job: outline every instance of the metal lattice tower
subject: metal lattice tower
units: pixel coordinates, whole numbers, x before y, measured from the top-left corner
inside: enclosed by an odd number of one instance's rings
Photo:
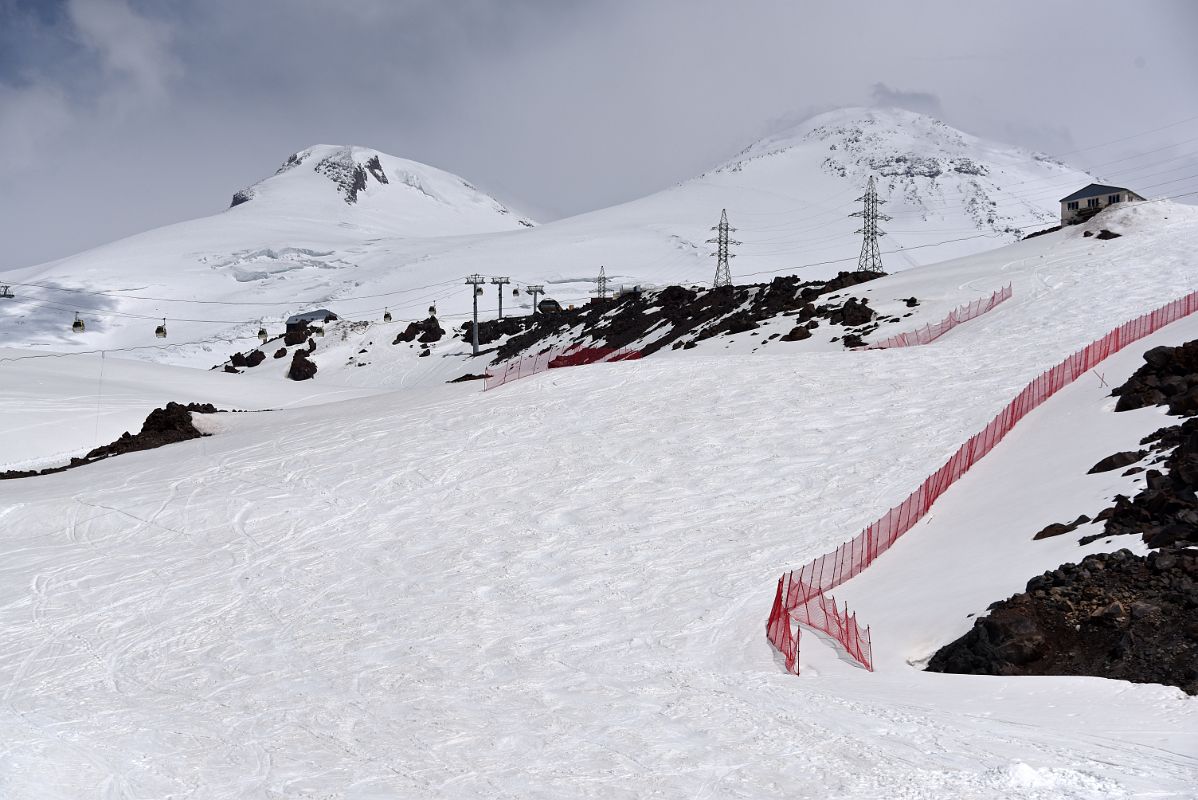
[[[524,291],[532,296],[532,314],[534,315],[538,313],[537,304],[537,297],[544,292],[544,285],[528,285]]]
[[[713,287],[728,286],[732,284],[729,265],[729,259],[736,256],[729,252],[730,245],[738,245],[742,242],[731,240],[728,233],[737,230],[729,226],[726,209],[723,209],[719,225],[710,229],[718,232],[716,238],[707,240],[707,243],[717,243],[717,251],[711,255],[717,257],[717,265],[713,283]]]
[[[878,221],[889,221],[890,217],[878,213],[878,206],[887,201],[880,201],[877,196],[874,176],[870,175],[865,194],[856,200],[865,202],[863,211],[852,213],[849,217],[862,217],[863,225],[855,232],[863,235],[863,241],[858,264],[858,271],[883,273],[880,251],[877,238],[886,234],[878,229]]]
[[[487,280],[484,276],[477,274],[472,274],[466,278],[465,283],[472,286],[473,312],[472,339],[472,355],[477,356],[479,351],[478,334],[478,297],[481,292],[481,285],[485,284]]]
[[[605,267],[601,266],[597,281],[597,286],[595,293],[598,299],[602,300],[607,298],[608,294],[608,279],[605,273]]]
[[[503,319],[503,286],[511,282],[509,278],[505,276],[503,277],[492,277],[490,283],[498,285],[498,318]]]

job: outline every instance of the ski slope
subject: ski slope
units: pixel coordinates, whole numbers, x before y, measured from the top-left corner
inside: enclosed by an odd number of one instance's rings
[[[855,109],[830,112],[752,145],[734,159],[692,180],[632,202],[535,227],[456,176],[368,149],[320,145],[298,154],[302,161],[246,190],[251,199],[214,216],[169,226],[45,265],[0,273],[0,280],[16,284],[17,299],[0,304],[0,340],[8,346],[57,350],[137,348],[127,356],[206,369],[217,353],[248,348],[262,322],[275,329],[290,314],[325,307],[354,320],[379,320],[388,308],[398,320],[422,319],[433,302],[445,318],[461,321],[470,312],[472,299],[463,281],[468,274],[511,277],[516,288],[538,283],[562,303],[586,302],[602,265],[614,286],[709,283],[714,272],[709,231],[725,208],[737,229],[733,277],[737,283],[767,282],[780,273],[825,278],[856,265],[860,244],[857,200],[870,175],[877,175],[887,215],[884,264],[892,272],[991,249],[1058,220],[1060,197],[1091,181],[1091,176],[1031,153],[978,139],[910,111]],[[362,165],[377,157],[389,183],[381,185],[366,169],[365,188],[351,204],[318,165],[327,162]],[[153,328],[167,319],[170,346],[151,348]],[[505,308],[525,313],[531,308],[528,295],[505,297]],[[497,311],[495,288],[488,286],[481,310],[488,316]],[[87,332],[76,336],[68,329],[76,311],[86,320]]]
[[[777,576],[842,542],[916,485],[1031,377],[1119,323],[1194,289],[1198,212],[1166,203],[1126,207],[1094,221],[1124,237],[1096,242],[1074,229],[958,261],[911,270],[868,285],[878,300],[918,295],[928,318],[1010,281],[1013,299],[928,346],[887,351],[699,351],[553,371],[485,393],[456,384],[262,413],[213,417],[215,436],[0,487],[0,797],[20,798],[133,797],[645,797],[1032,798],[1191,797],[1198,782],[1198,702],[1175,689],[1084,678],[988,678],[923,674],[913,667],[970,624],[969,617],[1047,567],[1087,552],[1063,540],[1029,541],[1046,522],[1095,510],[1094,501],[1136,481],[1080,473],[1160,420],[1152,408],[1109,420],[1104,390],[1082,380],[1045,404],[872,568],[837,591],[874,626],[878,673],[865,673],[807,635],[799,679],[784,673],[762,632]],[[1113,386],[1137,366],[1136,351],[1195,338],[1198,322],[1184,321],[1111,360],[1105,377]]]

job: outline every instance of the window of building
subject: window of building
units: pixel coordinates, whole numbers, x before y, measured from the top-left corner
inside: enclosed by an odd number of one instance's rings
[[[1078,210],[1079,206],[1079,201],[1071,201],[1067,203],[1067,210]]]
[[[1096,208],[1100,207],[1100,198],[1090,198],[1087,202],[1087,208]]]
[[[1113,194],[1108,196],[1108,204],[1118,203],[1122,201],[1122,197],[1121,194]]]

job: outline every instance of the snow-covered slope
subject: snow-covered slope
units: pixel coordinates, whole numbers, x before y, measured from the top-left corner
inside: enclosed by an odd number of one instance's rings
[[[823,115],[756,144],[732,161],[690,181],[630,203],[532,228],[454,176],[360,148],[316,147],[299,154],[276,175],[238,194],[249,200],[215,216],[164,228],[40,267],[5,273],[2,279],[16,284],[17,300],[0,303],[0,336],[7,345],[73,349],[125,348],[149,345],[156,319],[167,318],[171,337],[165,348],[131,352],[131,356],[207,367],[232,349],[245,349],[262,320],[276,324],[289,314],[325,306],[354,319],[378,319],[387,307],[402,321],[423,317],[434,300],[444,320],[460,323],[472,306],[465,275],[510,276],[517,286],[540,283],[561,302],[580,302],[591,292],[601,265],[614,284],[705,283],[715,268],[708,239],[724,207],[737,230],[733,274],[737,283],[769,280],[778,273],[820,278],[854,266],[860,246],[855,212],[867,175],[877,173],[890,222],[884,224],[884,264],[890,272],[988,249],[1016,239],[1019,231],[1055,221],[1058,197],[1090,181],[1089,176],[1025,152],[978,140],[928,118],[900,110],[848,109]],[[88,331],[75,337],[68,329],[75,310],[84,316]],[[526,314],[529,298],[507,296],[505,308]],[[488,287],[481,311],[495,313],[494,287]],[[24,285],[82,289],[91,294]]]
[[[840,543],[911,490],[1035,374],[1116,325],[1197,287],[1198,211],[1164,202],[1107,211],[1099,222],[1123,237],[1103,242],[1072,229],[948,263],[910,270],[866,285],[877,306],[916,294],[928,319],[1010,281],[1013,299],[926,347],[863,352],[687,351],[636,361],[556,370],[482,394],[447,385],[412,397],[395,393],[273,413],[220,417],[218,435],[54,475],[0,484],[0,794],[10,798],[141,797],[794,797],[1079,800],[1120,797],[1189,798],[1198,782],[1198,701],[1175,689],[1085,678],[1021,678],[923,674],[913,665],[969,624],[968,615],[1060,559],[1084,552],[1065,540],[1029,541],[1043,523],[1144,478],[1062,475],[1124,445],[1122,436],[1157,424],[1154,408],[1087,431],[1110,388],[1085,378],[1041,407],[884,557],[842,589],[873,627],[878,672],[866,673],[806,635],[801,678],[786,675],[763,635],[777,576]],[[1142,349],[1198,336],[1192,319],[1142,342]],[[1109,364],[1108,382],[1135,368],[1132,351]],[[1119,426],[1118,444],[1099,446]]]
[[[244,216],[256,220],[305,220],[323,227],[350,226],[382,235],[408,237],[429,237],[509,230],[518,226],[531,227],[532,223],[517,216],[497,200],[481,192],[460,177],[429,166],[362,147],[319,145],[292,154],[274,175],[235,193],[230,216]]]

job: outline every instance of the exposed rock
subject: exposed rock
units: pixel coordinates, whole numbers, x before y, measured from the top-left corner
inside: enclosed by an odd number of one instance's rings
[[[288,351],[284,346],[275,351],[273,358],[280,359],[286,356]]]
[[[484,379],[489,376],[485,374],[473,374],[467,373],[457,378],[447,381],[447,383],[457,383]]]
[[[266,357],[265,353],[259,350],[254,350],[245,357],[245,366],[250,368],[255,367],[263,362]]]
[[[306,343],[310,337],[310,332],[308,326],[301,326],[289,330],[284,334],[283,341],[286,346],[294,346]]]
[[[165,407],[153,410],[146,418],[139,433],[135,434],[124,432],[115,442],[95,448],[82,457],[73,457],[67,465],[36,470],[0,472],[0,480],[52,474],[117,455],[156,448],[161,446],[204,436],[193,424],[191,413],[216,413],[217,409],[211,404],[190,404],[186,406],[170,401]]]
[[[431,315],[421,322],[412,322],[396,336],[392,343],[411,342],[417,340],[424,345],[439,341],[445,334],[436,317]],[[509,317],[502,320],[485,321],[480,323],[479,328],[480,344],[488,343],[509,331],[523,330],[523,322],[516,322],[524,317]],[[470,341],[470,327],[473,321],[468,321],[463,327],[465,341]]]
[[[1117,453],[1102,459],[1098,462],[1089,470],[1087,474],[1092,474],[1105,472],[1134,464],[1149,453],[1145,450],[1129,451]]]
[[[1047,526],[1033,536],[1033,540],[1039,540],[1065,534],[1075,530],[1081,525],[1091,522],[1091,518],[1083,514],[1071,523],[1067,524],[1057,523],[1053,523]]]
[[[300,381],[313,378],[317,372],[317,365],[312,361],[307,358],[308,352],[301,350],[294,351],[292,362],[289,369],[287,377],[296,381]]]
[[[1123,411],[1155,405],[1168,405],[1170,414],[1181,416],[1190,416],[1198,414],[1198,339],[1176,347],[1159,346],[1144,353],[1145,365],[1139,368],[1127,382],[1111,391],[1112,395],[1119,397],[1115,411]]]
[[[547,340],[556,344],[566,338],[571,344],[616,349],[636,345],[644,356],[668,348],[690,349],[699,341],[713,337],[754,331],[763,321],[787,314],[797,314],[800,324],[819,316],[831,321],[832,314],[844,319],[844,306],[814,305],[815,298],[883,276],[879,273],[845,272],[828,281],[802,281],[796,276],[780,276],[765,284],[699,289],[674,285],[661,290],[626,294],[606,304],[592,304],[576,310],[529,318],[524,330],[508,334],[510,338],[496,350],[496,362],[544,349]],[[872,320],[873,310],[853,299],[846,316],[860,324]],[[480,345],[500,338],[485,336],[487,323],[480,323]],[[462,339],[470,341],[470,323],[463,326]],[[776,341],[797,341],[801,334],[794,338],[781,337]]]
[[[1126,550],[1088,556],[1078,564],[1066,564],[1029,581],[1025,591],[993,605],[987,615],[975,621],[973,629],[935,654],[929,662],[928,671],[996,675],[1087,675],[1176,686],[1191,694],[1198,694],[1198,625],[1184,623],[1198,612],[1198,552],[1179,547],[1138,557]]]
[[[1100,240],[1106,240],[1118,238],[1122,235],[1105,229],[1103,229],[1094,237]]]

